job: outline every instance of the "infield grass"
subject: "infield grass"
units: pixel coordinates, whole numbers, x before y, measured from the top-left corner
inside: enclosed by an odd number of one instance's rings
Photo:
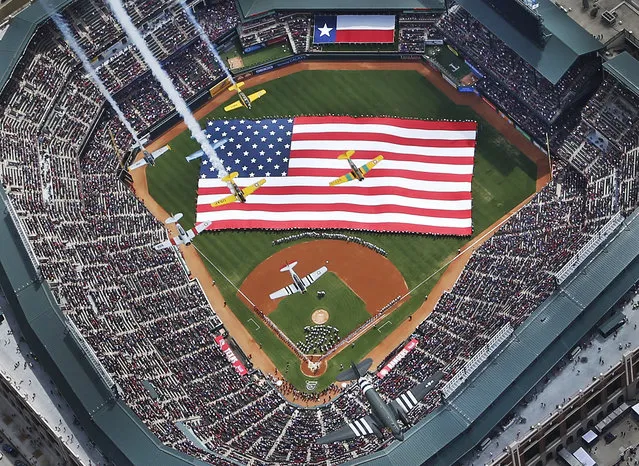
[[[295,343],[305,340],[304,326],[314,326],[312,319],[312,313],[318,309],[325,309],[329,314],[329,318],[325,325],[329,325],[338,329],[340,337],[344,337],[368,319],[370,315],[366,310],[365,304],[338,276],[331,272],[327,273],[314,283],[306,294],[296,294],[285,297],[280,302],[276,310],[269,314],[269,318]],[[324,290],[326,294],[322,299],[318,298],[316,292],[320,290]]]
[[[303,71],[270,82],[253,89],[265,88],[268,93],[253,106],[253,110],[240,109],[232,113],[233,118],[258,118],[274,116],[328,114],[401,116],[428,119],[477,120],[479,124],[473,185],[473,214],[474,236],[479,234],[535,191],[536,165],[468,107],[455,105],[425,78],[415,71]],[[417,309],[443,272],[437,271],[470,239],[453,237],[345,232],[371,242],[386,250],[389,258],[402,273],[410,290],[431,276],[403,305],[385,320],[392,323],[371,330],[331,360],[327,371],[319,380],[317,391],[321,390],[333,381],[341,363],[347,366],[351,359],[360,359]],[[274,253],[290,245],[272,246],[272,241],[290,233],[271,231],[227,231],[206,233],[195,238],[195,244],[203,253],[210,270],[229,306],[282,372],[288,362],[294,363],[298,359],[262,323],[257,330],[249,319],[260,320],[236,298],[236,289],[256,265]],[[185,131],[171,142],[172,152],[159,159],[156,166],[147,170],[149,192],[167,212],[184,212],[183,226],[188,227],[195,221],[195,205],[199,163],[187,163],[184,157],[198,149],[197,144]],[[286,378],[300,390],[304,390],[305,377],[293,363]],[[206,117],[210,119],[223,119],[232,115],[223,111],[222,106]],[[234,284],[227,283],[212,263]]]

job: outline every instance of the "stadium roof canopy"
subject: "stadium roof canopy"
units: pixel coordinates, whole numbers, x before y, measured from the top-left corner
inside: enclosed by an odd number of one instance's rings
[[[639,211],[638,208],[580,267],[545,301],[533,313],[494,354],[487,363],[481,366],[461,388],[446,399],[445,403],[407,432],[404,442],[394,442],[384,450],[350,461],[347,465],[386,466],[397,466],[409,464],[436,465],[453,465],[481,441],[525,396],[606,314],[632,287],[639,278]]]
[[[8,28],[4,34],[0,39],[0,91],[9,79],[18,61],[23,54],[39,23],[46,19],[48,15],[40,2],[34,2],[29,7],[24,9],[15,17],[10,20]],[[71,2],[71,0],[47,0],[53,9],[59,10]]]
[[[636,59],[626,51],[604,63],[604,69],[625,85],[630,90],[638,96],[639,96],[639,61]]]
[[[352,11],[389,11],[405,10],[444,9],[444,0],[349,0],[347,3],[340,0],[325,0],[320,2],[313,0],[236,0],[240,13],[246,18],[259,15],[276,10],[303,11],[316,11],[324,13],[331,10],[343,12]]]
[[[543,47],[541,47],[524,35],[514,26],[490,6],[486,0],[456,0],[460,5],[528,63],[550,82],[556,84],[574,63],[578,57],[601,49],[603,45],[549,0],[540,0],[536,11],[543,21],[543,25],[551,35]]]

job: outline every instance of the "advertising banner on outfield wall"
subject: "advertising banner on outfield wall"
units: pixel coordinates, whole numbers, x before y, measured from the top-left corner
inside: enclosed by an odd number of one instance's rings
[[[472,86],[458,86],[457,89],[459,92],[466,93],[476,93],[476,91],[474,87]]]
[[[497,109],[494,104],[487,99],[487,98],[482,96],[482,100],[494,110],[497,111]]]
[[[249,374],[247,370],[240,360],[235,355],[226,341],[222,336],[215,336],[215,340],[218,345],[223,353],[239,375],[244,375]]]
[[[398,354],[394,357],[378,372],[377,377],[380,379],[384,378],[388,373],[416,347],[418,343],[418,339],[411,339]]]

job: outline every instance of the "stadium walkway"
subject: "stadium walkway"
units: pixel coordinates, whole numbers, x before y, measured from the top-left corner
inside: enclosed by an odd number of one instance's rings
[[[37,414],[38,412],[51,431],[52,435],[57,436],[73,455],[84,465],[106,465],[106,461],[99,451],[94,447],[80,426],[74,424],[74,414],[64,400],[58,395],[58,391],[39,363],[29,356],[31,351],[26,342],[22,341],[18,325],[4,296],[0,294],[0,310],[5,316],[5,321],[0,324],[0,373],[23,397]],[[30,437],[24,434],[29,430],[30,426],[12,405],[0,402],[0,429],[4,438],[8,438],[11,442],[26,458],[33,466],[51,466],[61,464],[55,460],[60,458],[44,442],[39,440],[37,431]]]

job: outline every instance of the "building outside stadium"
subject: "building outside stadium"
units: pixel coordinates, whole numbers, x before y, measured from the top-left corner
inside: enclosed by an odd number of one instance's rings
[[[279,414],[265,418],[261,427],[279,433],[267,441],[253,439],[250,424],[229,438],[219,430],[230,429],[233,412],[223,423],[199,429],[200,420],[185,415],[191,408],[188,402],[174,404],[170,418],[152,415],[143,425],[137,417],[164,402],[172,387],[162,377],[130,376],[103,357],[104,344],[132,361],[130,335],[150,337],[161,351],[171,351],[158,333],[147,333],[116,314],[105,319],[99,315],[118,299],[130,299],[119,288],[105,285],[90,264],[103,260],[107,271],[117,263],[91,253],[81,237],[93,228],[107,241],[100,247],[123,249],[117,260],[135,264],[148,259],[138,248],[129,248],[126,236],[113,243],[108,239],[118,235],[108,219],[112,216],[141,243],[161,239],[164,233],[151,218],[142,228],[126,219],[149,214],[111,174],[118,170],[115,157],[106,165],[100,163],[111,151],[107,128],[115,130],[115,144],[125,148],[127,139],[93,91],[83,90],[86,83],[61,43],[44,60],[38,52],[44,26],[31,38],[44,13],[35,4],[18,16],[2,38],[7,41],[3,90],[3,184],[8,194],[3,223],[2,286],[20,322],[25,338],[43,361],[70,405],[105,455],[118,464],[197,463],[188,453],[215,464],[263,462],[332,464],[350,460],[355,464],[452,464],[481,441],[548,371],[578,342],[637,281],[634,209],[637,205],[636,152],[629,149],[636,124],[635,63],[627,54],[605,64],[601,79],[596,44],[585,40],[575,47],[582,33],[565,25],[546,1],[540,4],[545,26],[552,36],[545,44],[530,46],[535,37],[519,34],[480,3],[455,7],[434,27],[444,5],[406,5],[405,26],[394,51],[382,50],[386,59],[421,60],[426,46],[413,38],[421,32],[446,44],[479,80],[472,87],[500,116],[538,146],[550,145],[555,167],[554,180],[499,235],[477,251],[460,282],[440,302],[464,312],[458,297],[469,296],[484,313],[495,307],[496,294],[483,303],[467,287],[465,279],[481,277],[477,263],[495,255],[510,236],[519,234],[518,221],[550,222],[544,234],[530,240],[536,247],[558,249],[529,265],[523,241],[521,257],[500,264],[510,271],[515,263],[521,274],[544,264],[554,276],[523,275],[540,283],[540,289],[522,288],[522,298],[508,303],[530,311],[511,315],[512,309],[498,309],[516,325],[514,335],[499,343],[499,349],[465,378],[453,378],[458,385],[438,388],[441,400],[432,399],[403,443],[373,442],[320,449],[303,439],[281,455],[282,440],[300,428],[307,436],[318,431],[304,426],[315,423],[326,429],[330,412],[347,413],[356,394],[351,390],[331,404],[309,411],[284,402],[267,379],[258,374],[246,390],[240,378],[224,373],[221,379],[230,389],[210,396],[254,400],[238,410],[253,409],[258,398]],[[176,122],[170,107],[143,72],[136,82],[121,78],[140,61],[134,53],[117,47],[98,58],[104,78],[137,126],[159,134]],[[239,40],[242,51],[263,43],[250,26],[263,21],[266,30],[282,28],[293,54],[239,70],[259,74],[302,58],[356,60],[363,57],[333,49],[308,51],[312,19],[294,16],[273,28],[273,14],[247,21],[248,16],[289,9],[286,5],[240,2],[243,40],[233,34],[221,36],[226,44]],[[185,309],[179,319],[192,319],[193,309],[208,317],[195,325],[219,334],[224,323],[208,306],[198,284],[188,282],[177,257],[170,256],[152,275],[135,277],[140,294],[157,277],[168,284],[158,303],[178,302]],[[164,34],[159,28],[148,35],[167,67],[172,68],[193,105],[200,105],[217,76],[205,73],[205,62],[181,75]],[[518,64],[532,78],[522,83],[520,100],[512,90],[512,75],[481,60],[483,39],[525,56]],[[459,91],[469,86],[455,80],[457,63],[423,59]],[[218,370],[228,364],[212,340],[182,351],[204,352]],[[484,36],[469,44],[454,34],[454,27],[485,25]],[[75,289],[65,263],[67,254],[85,266],[75,270],[92,285]],[[198,43],[176,19],[178,35],[184,39],[175,54],[192,54]],[[52,89],[30,85],[28,78],[57,69],[58,64],[65,74],[51,77]],[[415,362],[398,364],[393,384],[407,383]],[[443,319],[415,329],[422,343],[428,343],[432,324],[451,332]],[[72,24],[80,24],[91,16],[79,3],[67,13]],[[82,35],[84,48],[99,54],[103,45],[86,30]],[[68,87],[70,94],[60,93],[58,106],[47,106],[46,97]],[[548,102],[531,97],[529,85],[546,90]],[[50,246],[79,233],[61,254]],[[528,464],[546,461],[542,451],[523,457]],[[130,314],[144,323],[148,301]],[[76,213],[88,208],[102,221],[94,223]],[[468,354],[452,360],[454,369],[474,359]],[[159,110],[137,103],[156,95]],[[93,199],[86,193],[103,183],[105,192]],[[306,41],[294,34],[300,23],[307,25]],[[73,169],[79,154],[84,154],[74,177],[61,176]],[[156,13],[137,8],[138,23]],[[185,326],[181,341],[200,338]],[[553,227],[569,240],[557,247]],[[540,210],[558,214],[554,219],[534,216]],[[49,230],[40,226],[51,219],[62,222]],[[142,364],[152,364],[152,354],[139,354]],[[419,375],[431,360],[422,355]],[[74,95],[85,92],[92,99],[74,100]],[[31,162],[35,178],[22,170]],[[629,379],[626,399],[635,396]],[[260,48],[280,45],[277,31],[272,43]],[[103,323],[88,318],[86,311],[93,312]],[[112,331],[112,344],[100,337]],[[38,134],[38,142],[28,141],[31,134]],[[381,51],[368,49],[366,57]],[[223,409],[214,404],[209,413]],[[207,432],[213,442],[202,441]],[[77,119],[75,109],[87,118]]]

